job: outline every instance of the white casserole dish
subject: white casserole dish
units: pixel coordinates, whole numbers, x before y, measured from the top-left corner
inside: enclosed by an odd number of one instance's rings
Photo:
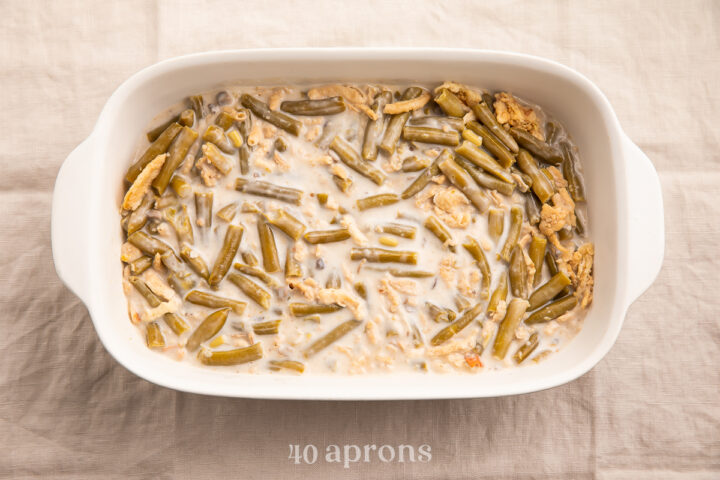
[[[85,302],[104,347],[125,367],[144,379],[173,389],[204,394],[251,398],[368,400],[488,397],[531,392],[563,384],[587,372],[607,353],[616,340],[629,305],[655,280],[663,260],[664,240],[663,206],[658,176],[651,162],[624,133],[607,99],[593,83],[575,71],[554,62],[522,54],[458,49],[342,49],[241,50],[203,53],[164,61],[138,72],[120,86],[108,100],[91,135],[67,157],[57,176],[52,207],[52,244],[55,267],[62,281]],[[436,374],[345,376],[248,375],[197,367],[171,359],[147,349],[138,329],[129,321],[121,283],[120,247],[122,239],[118,216],[123,176],[130,162],[135,144],[154,115],[188,95],[234,82],[250,85],[319,83],[324,82],[401,82],[439,83],[447,79],[497,90],[508,90],[539,105],[565,125],[578,146],[585,174],[592,238],[596,245],[594,302],[581,332],[563,349],[539,364],[476,374]]]

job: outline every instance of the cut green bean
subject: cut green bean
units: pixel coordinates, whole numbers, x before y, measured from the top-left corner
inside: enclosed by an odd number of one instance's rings
[[[178,175],[174,175],[169,182],[171,187],[178,197],[183,198],[187,198],[192,192],[192,187],[184,177]]]
[[[500,302],[505,302],[507,298],[508,290],[508,279],[507,273],[503,272],[499,279],[498,283],[490,298],[487,309],[487,314],[495,313],[497,310]]]
[[[226,222],[230,223],[236,215],[237,211],[237,202],[231,202],[225,206],[220,209],[216,214],[217,217]]]
[[[407,123],[411,125],[427,126],[441,128],[448,127],[460,131],[464,129],[464,123],[462,118],[442,116],[436,116],[430,115],[428,116],[410,117]]]
[[[333,343],[338,341],[347,334],[362,323],[361,321],[355,319],[351,319],[340,324],[321,337],[316,340],[307,347],[304,352],[304,356],[308,358],[316,354]]]
[[[274,148],[279,152],[284,152],[287,150],[288,146],[287,142],[282,137],[278,137],[275,141],[274,144]]]
[[[312,244],[319,244],[343,241],[349,239],[351,235],[349,229],[345,228],[339,228],[339,229],[319,231],[313,231],[305,233],[303,237],[306,242]]]
[[[554,189],[550,180],[539,169],[535,160],[527,150],[521,149],[517,157],[518,166],[523,172],[531,177],[532,181],[532,189],[542,203],[547,202],[552,196],[554,192]]]
[[[557,149],[538,139],[525,130],[513,126],[510,130],[510,134],[515,138],[518,144],[547,163],[557,165],[561,163],[563,159],[561,152]]]
[[[483,303],[477,303],[476,305],[469,309],[462,315],[450,324],[441,330],[432,338],[430,342],[432,346],[439,346],[451,338],[470,324],[483,310]]]
[[[518,153],[518,146],[515,140],[500,124],[494,114],[484,102],[480,102],[471,106],[472,111],[475,115],[495,136],[499,140],[513,153]]]
[[[171,272],[179,277],[184,278],[190,275],[190,273],[187,269],[185,264],[177,257],[173,251],[166,251],[161,254],[160,257],[163,265]]]
[[[482,100],[486,105],[490,111],[490,112],[494,114],[495,113],[494,104],[494,100],[493,96],[489,93],[487,92],[483,92],[481,96]]]
[[[553,121],[547,121],[545,128],[545,133],[546,143],[552,146],[556,143],[561,131],[561,127],[557,123]]]
[[[146,270],[152,265],[152,259],[147,256],[142,256],[132,261],[128,264],[131,275],[139,275]]]
[[[231,128],[237,119],[237,114],[234,115],[228,111],[221,111],[217,116],[214,123],[225,131]]]
[[[502,142],[497,139],[488,128],[475,121],[469,121],[466,127],[477,134],[482,140],[482,146],[496,157],[497,161],[501,167],[507,169],[516,161],[513,155]]]
[[[186,344],[186,349],[191,352],[197,350],[200,344],[212,338],[221,330],[225,323],[230,309],[228,308],[223,308],[208,315],[189,337]]]
[[[344,307],[336,304],[318,304],[296,303],[289,303],[289,312],[295,317],[303,317],[315,314],[326,314],[335,312],[340,310]]]
[[[576,224],[575,229],[578,235],[584,236],[587,230],[587,220],[585,211],[581,209],[576,208],[574,211],[576,218]]]
[[[378,248],[351,248],[351,260],[365,260],[369,262],[382,263],[399,263],[417,265],[417,253],[412,251],[404,251],[390,250]]]
[[[226,136],[224,130],[220,127],[216,125],[209,125],[201,138],[206,142],[209,142],[213,144],[223,152],[229,154],[235,153],[235,148]]]
[[[167,127],[163,132],[145,151],[141,156],[128,170],[125,176],[125,180],[128,184],[132,184],[144,168],[157,156],[167,152],[170,145],[173,140],[178,134],[183,127],[179,124],[175,122]]]
[[[340,277],[337,273],[338,272],[331,272],[325,284],[325,288],[333,289],[337,289],[341,288],[342,281]]]
[[[194,235],[191,221],[188,214],[186,205],[182,205],[179,209],[175,207],[169,207],[163,210],[163,216],[171,225],[175,231],[180,242],[184,242],[190,244],[194,244]]]
[[[471,305],[470,301],[463,295],[460,294],[456,294],[454,298],[456,307],[459,313],[469,308]]]
[[[390,269],[389,272],[393,277],[406,278],[427,278],[435,276],[436,274],[432,272],[417,270],[408,270]]]
[[[575,308],[578,302],[576,297],[572,294],[548,304],[542,308],[532,313],[524,322],[529,325],[540,323],[545,323],[555,319]]]
[[[513,248],[511,252],[509,264],[509,272],[510,286],[513,296],[520,298],[527,299],[528,293],[528,275],[523,250],[517,243]]]
[[[516,329],[520,324],[527,309],[528,303],[525,299],[515,298],[510,301],[504,318],[501,322],[496,336],[493,348],[493,356],[500,360],[504,359],[511,344],[514,338]]]
[[[268,368],[274,371],[278,371],[283,369],[292,370],[298,373],[303,373],[305,369],[305,365],[301,362],[289,360],[270,360]]]
[[[284,209],[277,209],[268,218],[269,223],[278,228],[287,235],[294,240],[297,240],[301,238],[306,229],[305,225],[289,213]]]
[[[271,300],[271,294],[265,290],[259,285],[248,278],[242,275],[235,273],[230,273],[227,279],[237,286],[241,291],[265,310],[269,309]]]
[[[128,234],[132,234],[137,231],[143,228],[147,221],[148,217],[148,212],[152,209],[155,199],[152,193],[148,192],[143,198],[138,208],[133,211],[128,215],[127,232]]]
[[[455,159],[456,163],[463,168],[478,185],[489,190],[495,190],[503,195],[510,196],[514,192],[515,186],[513,183],[508,183],[498,179],[497,177],[490,175],[486,173],[477,167],[471,162],[460,156],[456,156]]]
[[[259,218],[257,222],[257,227],[263,263],[263,267],[267,273],[279,272],[281,268],[276,243],[273,232],[268,221],[264,218]]]
[[[181,295],[185,295],[183,294],[194,287],[196,283],[194,279],[188,274],[184,275],[179,275],[175,273],[170,273],[167,277],[167,281],[170,286],[177,292]]]
[[[330,145],[330,147],[337,155],[342,162],[350,168],[369,179],[378,185],[382,185],[386,177],[383,172],[361,158],[349,143],[340,136],[336,136]]]
[[[369,119],[365,130],[361,154],[362,158],[368,161],[373,161],[377,159],[378,151],[378,142],[381,138],[382,133],[385,123],[385,117],[383,111],[384,106],[392,101],[392,93],[385,91],[377,94],[374,102],[371,108],[377,117],[375,120]]]
[[[459,143],[459,135],[457,131],[452,130],[446,131],[439,129],[429,127],[415,126],[404,126],[402,132],[402,138],[407,141],[413,142],[426,143],[450,146],[457,146]]]
[[[341,192],[346,193],[348,192],[352,185],[352,179],[348,177],[344,178],[333,174],[332,179],[333,181]]]
[[[153,257],[157,254],[172,250],[170,246],[164,242],[141,231],[138,231],[128,236],[127,240],[136,247],[140,249],[144,253],[149,256]]]
[[[187,331],[188,331],[190,327],[184,319],[178,315],[174,313],[167,313],[163,315],[163,319],[166,324],[178,337]]]
[[[471,130],[467,129],[463,129],[461,133],[461,137],[465,140],[470,142],[474,144],[479,147],[482,145],[482,138],[480,137],[475,133]]]
[[[433,177],[439,175],[440,171],[438,165],[440,158],[441,160],[442,155],[440,155],[432,162],[430,166],[426,169],[402,192],[401,197],[403,199],[408,199],[421,191],[429,184]]]
[[[463,117],[466,112],[466,108],[462,101],[453,93],[446,89],[442,89],[440,93],[434,98],[435,103],[437,103],[445,114],[452,117]]]
[[[465,141],[454,151],[460,155],[461,155],[474,164],[501,180],[507,183],[513,183],[513,180],[510,174],[497,163],[492,157],[476,146],[469,142]]]
[[[240,315],[244,312],[247,305],[247,303],[245,302],[218,296],[210,293],[197,290],[191,290],[184,299],[193,304],[213,308],[231,308],[235,314]]]
[[[401,168],[401,171],[408,173],[421,171],[429,166],[431,162],[426,158],[421,159],[416,156],[411,156],[403,160]]]
[[[194,95],[187,98],[190,104],[192,109],[198,118],[204,118],[205,114],[204,109],[204,100],[202,95]]]
[[[242,178],[236,178],[235,190],[248,194],[260,196],[298,205],[301,203],[302,191],[297,189],[275,185],[264,181],[252,181]]]
[[[162,166],[161,170],[152,182],[152,187],[158,195],[162,195],[165,191],[176,169],[180,166],[192,145],[198,137],[198,133],[186,126],[183,126],[169,147],[168,152],[168,156]]]
[[[269,287],[273,288],[279,286],[278,282],[270,275],[263,270],[259,268],[249,265],[239,263],[235,263],[234,268],[243,274],[257,278],[264,283]]]
[[[368,209],[381,207],[397,203],[400,199],[396,194],[390,193],[384,193],[364,198],[358,199],[356,203],[359,210],[363,211]]]
[[[386,223],[376,227],[376,231],[380,233],[384,233],[394,235],[403,238],[414,239],[417,231],[416,227],[395,223]]]
[[[509,261],[512,248],[516,245],[520,235],[523,219],[523,210],[518,206],[512,206],[510,213],[510,225],[507,238],[503,247],[500,253],[500,257],[502,260]]]
[[[347,109],[343,97],[337,96],[326,98],[313,100],[309,99],[293,101],[283,101],[280,106],[280,110],[295,115],[311,116],[330,115],[341,113]]]
[[[537,347],[539,343],[539,334],[535,331],[530,337],[525,344],[524,344],[518,349],[513,357],[516,363],[519,364],[523,362]]]
[[[295,136],[298,136],[302,127],[302,123],[296,119],[282,113],[271,110],[267,104],[256,98],[244,93],[241,97],[241,104],[258,117]]]
[[[249,161],[251,154],[250,149],[246,144],[242,144],[238,149],[239,166],[241,174],[244,175],[248,175],[250,170],[249,165]]]
[[[489,296],[489,290],[492,279],[491,269],[484,252],[479,243],[473,238],[468,236],[463,246],[474,259],[480,271],[482,280],[482,287],[481,294],[482,298],[487,299]]]
[[[425,306],[431,319],[437,323],[447,323],[453,321],[455,318],[454,314],[451,310],[447,310],[436,305],[430,302],[425,302]]]
[[[152,322],[147,325],[146,332],[146,343],[149,348],[162,348],[166,346],[165,340],[159,325],[157,322]]]
[[[293,252],[293,245],[289,245],[286,253],[285,270],[285,278],[287,279],[293,277],[302,277],[303,272],[302,270],[302,266],[298,260],[294,257]]]
[[[143,280],[138,277],[134,276],[130,276],[128,279],[129,281],[141,295],[151,307],[158,307],[162,303],[161,299],[156,296]]]
[[[203,229],[210,228],[212,224],[213,192],[194,192],[196,219],[196,225]]]
[[[428,230],[445,246],[451,251],[455,252],[455,245],[453,241],[452,236],[445,226],[438,218],[432,215],[426,219],[423,226]]]
[[[147,132],[146,135],[147,140],[151,143],[155,141],[171,124],[175,123],[179,123],[182,125],[186,125],[180,122],[180,114],[175,116]],[[193,126],[191,124],[185,126]]]
[[[261,359],[263,356],[262,344],[258,342],[250,346],[246,347],[228,350],[217,350],[213,351],[205,349],[198,355],[199,360],[205,365],[212,366],[232,366],[242,364]]]
[[[207,264],[199,253],[195,251],[187,244],[181,244],[180,252],[180,256],[190,267],[197,275],[207,280],[209,277],[209,270]]]
[[[563,176],[568,183],[568,190],[574,202],[582,202],[586,201],[584,184],[578,170],[578,161],[571,145],[567,142],[562,142],[560,145],[563,157],[562,166],[562,172]]]
[[[227,273],[230,268],[237,253],[245,229],[239,225],[228,225],[224,238],[223,244],[219,252],[207,281],[211,287],[216,287],[220,283]]]
[[[502,209],[491,208],[488,212],[488,232],[490,237],[493,241],[497,243],[501,237],[503,233],[504,229],[504,221],[505,215]]]
[[[525,195],[525,209],[527,216],[529,225],[536,225],[540,222],[541,218],[541,206],[536,196],[536,195],[529,193]]]
[[[217,170],[223,175],[227,175],[233,168],[233,162],[221,152],[221,151],[214,143],[205,143],[201,149],[205,159]]]
[[[248,251],[244,251],[242,252],[241,253],[241,257],[243,261],[247,265],[255,267],[259,264],[259,262],[257,258],[252,252]]]
[[[254,334],[257,335],[273,335],[278,333],[281,322],[281,319],[277,319],[273,320],[267,321],[257,323],[252,325]]]
[[[544,284],[534,291],[530,297],[529,302],[529,308],[531,311],[540,307],[554,298],[568,286],[571,284],[570,280],[563,272],[559,272],[554,275]]]
[[[399,140],[406,122],[410,116],[410,112],[399,113],[392,116],[387,124],[383,138],[379,146],[383,151],[390,155],[392,155],[395,151],[398,140]],[[401,98],[404,101],[413,99],[421,95],[422,89],[418,87],[410,87],[406,89]]]
[[[364,299],[367,299],[367,288],[365,284],[361,282],[356,282],[353,286],[354,289],[359,296]]]
[[[440,170],[451,183],[460,190],[477,209],[481,213],[486,212],[489,206],[489,200],[487,196],[478,186],[473,180],[469,173],[454,161],[449,151],[447,157],[440,160],[438,166]],[[442,153],[439,157],[443,157]]]
[[[534,287],[538,285],[542,277],[542,268],[546,250],[547,240],[544,236],[538,235],[533,235],[528,251],[528,255],[535,266],[535,271],[532,284]],[[532,300],[530,308],[532,311]]]

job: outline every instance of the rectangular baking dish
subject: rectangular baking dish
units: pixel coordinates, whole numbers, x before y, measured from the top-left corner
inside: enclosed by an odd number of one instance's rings
[[[621,328],[628,306],[652,283],[661,268],[664,246],[663,206],[658,176],[650,160],[625,135],[607,99],[593,83],[577,72],[552,61],[521,54],[489,51],[448,49],[335,49],[240,50],[203,53],[167,60],[144,69],[124,82],[108,100],[92,133],[67,157],[56,179],[52,211],[52,246],[56,270],[61,279],[86,304],[101,342],[114,358],[135,374],[151,382],[174,389],[202,394],[255,398],[349,400],[373,400],[489,397],[531,392],[563,384],[587,372],[609,351]],[[135,144],[154,115],[188,95],[233,82],[250,85],[322,83],[329,82],[440,83],[446,79],[497,90],[506,90],[538,104],[566,126],[580,150],[585,175],[592,235],[596,245],[594,302],[580,334],[561,351],[538,364],[476,374],[396,374],[357,376],[291,376],[232,373],[180,363],[147,349],[138,329],[130,323],[121,284],[120,246],[122,237],[118,217],[123,175],[130,162]]]

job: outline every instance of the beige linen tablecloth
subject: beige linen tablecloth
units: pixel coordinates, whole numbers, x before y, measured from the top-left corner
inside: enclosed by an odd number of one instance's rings
[[[720,478],[720,275],[720,129],[717,122],[720,111],[720,3],[716,1],[582,2],[363,1],[219,2],[125,1],[121,2],[6,0],[0,3],[0,261],[0,473],[2,478],[307,478],[444,478],[653,479]],[[666,210],[666,262],[654,286],[631,307],[616,346],[597,367],[575,382],[540,393],[504,398],[452,401],[355,403],[264,401],[205,397],[166,390],[135,377],[114,361],[101,346],[84,305],[58,281],[51,259],[49,227],[53,182],[63,160],[89,133],[109,94],[132,73],[163,58],[210,49],[284,46],[436,46],[505,49],[548,57],[575,68],[597,83],[609,98],[629,136],[647,153],[660,173]],[[290,444],[324,446],[430,444],[431,462],[368,462],[345,467],[319,459],[314,465],[296,465],[288,458]]]

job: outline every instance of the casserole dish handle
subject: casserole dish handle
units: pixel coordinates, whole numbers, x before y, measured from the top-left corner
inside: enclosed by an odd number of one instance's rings
[[[88,267],[86,259],[88,258],[89,236],[88,223],[89,217],[91,177],[89,170],[90,164],[90,142],[87,138],[71,152],[62,165],[57,176],[53,193],[51,223],[51,239],[54,263],[57,274],[67,287],[82,299],[88,284]]]
[[[657,276],[662,265],[664,253],[664,215],[662,193],[658,174],[650,160],[629,138],[625,137],[623,148],[625,153],[628,183],[627,187],[629,247],[628,298],[630,303],[634,302],[653,282]]]

